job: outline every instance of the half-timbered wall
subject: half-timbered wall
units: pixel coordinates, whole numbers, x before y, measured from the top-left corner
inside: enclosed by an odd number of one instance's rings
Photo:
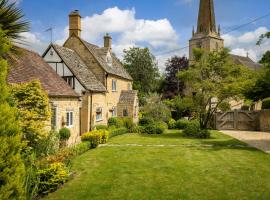
[[[44,57],[44,59],[54,70],[60,76],[79,94],[83,94],[81,93],[86,90],[84,88],[79,81],[71,71],[65,64],[58,54],[57,53],[53,48],[50,48],[49,50]]]

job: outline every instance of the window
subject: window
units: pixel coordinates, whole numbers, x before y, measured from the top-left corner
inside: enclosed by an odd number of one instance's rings
[[[117,81],[116,80],[112,80],[112,91],[116,91],[117,89]]]
[[[73,111],[67,111],[66,116],[66,126],[69,127],[73,126]]]
[[[96,121],[102,121],[103,120],[102,117],[102,108],[100,107],[96,109]]]
[[[108,54],[106,58],[106,61],[109,66],[112,66],[112,58],[110,54]]]
[[[116,107],[113,107],[112,110],[112,117],[115,117],[116,115]]]
[[[51,117],[51,129],[53,129],[53,130],[57,129],[57,107],[56,106],[52,106],[51,111],[52,116]]]
[[[70,87],[74,89],[75,86],[74,81],[74,77],[72,76],[64,76],[63,79],[68,83]]]
[[[123,117],[128,117],[128,111],[129,110],[125,109],[123,111]]]

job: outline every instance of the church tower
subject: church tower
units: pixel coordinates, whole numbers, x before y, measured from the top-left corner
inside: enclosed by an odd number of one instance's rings
[[[189,59],[191,64],[194,60],[193,51],[194,48],[200,48],[204,49],[205,52],[217,51],[222,48],[224,47],[224,41],[220,36],[220,28],[219,26],[217,31],[215,16],[214,7],[214,0],[200,0],[199,14],[198,15],[197,29],[195,32],[194,27],[192,33],[192,37],[189,42]]]

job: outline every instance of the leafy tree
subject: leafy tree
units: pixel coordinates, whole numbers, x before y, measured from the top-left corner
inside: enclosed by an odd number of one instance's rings
[[[161,121],[168,122],[171,117],[171,112],[168,106],[161,100],[161,96],[155,93],[148,95],[146,99],[147,99],[147,103],[142,107],[141,111],[143,115],[143,117],[150,119],[152,119],[155,121]]]
[[[133,79],[133,88],[139,91],[139,95],[141,103],[145,95],[150,93],[156,91],[157,89],[158,82],[160,75],[157,65],[157,63],[154,56],[153,56],[148,48],[141,48],[133,47],[128,50],[124,50],[124,60],[123,58],[125,68],[129,73]]]
[[[257,73],[257,76],[255,76],[256,80],[255,80],[253,85],[245,91],[245,97],[254,101],[257,101],[262,100],[268,97],[270,97],[270,51],[267,51],[263,56],[261,60],[259,62],[265,66]]]
[[[209,125],[212,119],[214,114],[219,108],[222,104],[227,103],[232,99],[236,99],[242,96],[243,91],[252,83],[252,74],[250,70],[243,66],[235,65],[231,60],[227,49],[224,49],[218,52],[212,52],[208,54],[204,53],[202,49],[195,49],[194,52],[195,57],[195,61],[194,65],[190,66],[188,70],[180,72],[178,75],[181,80],[185,81],[188,85],[193,91],[189,96],[193,99],[195,108],[199,118],[201,128],[206,129]]]
[[[24,199],[24,191],[23,186],[24,182],[25,170],[22,158],[21,157],[21,152],[23,145],[21,141],[21,131],[17,120],[16,113],[16,109],[11,107],[8,102],[9,95],[7,86],[6,82],[7,70],[7,61],[3,59],[3,55],[7,53],[11,47],[11,45],[8,39],[2,30],[0,30],[0,147],[1,145],[0,152],[0,200],[15,199]]]
[[[23,20],[24,16],[22,10],[16,7],[16,3],[14,0],[12,4],[11,2],[10,4],[8,0],[1,0],[0,3],[0,26],[5,33],[8,37],[8,38],[13,40],[14,43],[14,39],[18,41],[17,42],[22,39],[20,33],[29,31],[29,24],[27,21]]]
[[[14,104],[19,108],[19,114],[20,124],[22,128],[23,134],[24,132],[24,137],[27,141],[29,146],[34,148],[35,151],[38,147],[40,141],[44,139],[48,136],[48,132],[45,128],[47,123],[50,118],[49,103],[49,99],[47,93],[43,90],[39,81],[33,81],[28,83],[22,84],[15,84],[11,86],[11,92],[13,99]]]
[[[264,39],[267,38],[269,39],[270,37],[270,32],[268,32],[266,33],[261,35],[258,41],[257,40],[257,45],[261,45]]]
[[[184,82],[179,80],[177,77],[178,72],[182,71],[187,69],[189,64],[188,59],[185,57],[172,56],[166,63],[165,76],[165,81],[164,79],[162,87],[163,93],[163,98],[172,98],[175,96],[181,95],[182,97],[184,94]]]

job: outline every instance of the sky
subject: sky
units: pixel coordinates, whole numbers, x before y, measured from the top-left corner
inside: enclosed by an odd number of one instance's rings
[[[121,59],[123,55],[123,50],[134,46],[145,47],[149,47],[151,51],[156,57],[161,71],[164,70],[164,66],[167,59],[175,55],[183,56],[184,55],[188,56],[188,48],[177,50],[188,45],[188,41],[191,37],[192,27],[196,27],[198,12],[199,0],[10,0],[17,3],[17,6],[21,8],[25,14],[25,18],[31,22],[31,31],[23,34],[28,48],[42,54],[50,42],[50,33],[44,31],[53,26],[53,42],[63,44],[68,35],[68,14],[74,10],[79,10],[82,17],[82,38],[90,42],[102,46],[103,44],[103,36],[108,32],[113,38],[113,50]],[[253,60],[258,61],[266,50],[270,49],[270,41],[265,40],[261,46],[256,46],[256,42],[260,35],[270,30],[270,1],[268,0],[214,0],[217,25],[220,24],[226,47],[230,48],[232,53],[244,56],[248,53]],[[250,22],[257,18],[267,15],[269,15],[255,22],[231,32],[230,31],[239,26]]]

